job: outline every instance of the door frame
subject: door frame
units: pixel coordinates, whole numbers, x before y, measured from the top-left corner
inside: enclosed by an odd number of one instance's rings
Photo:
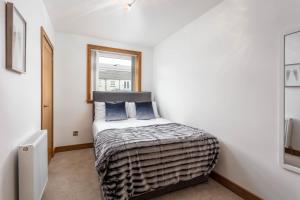
[[[42,130],[43,116],[43,51],[43,41],[45,40],[49,45],[52,50],[52,90],[52,105],[51,109],[52,115],[52,145],[51,158],[54,156],[54,111],[53,107],[54,103],[54,47],[45,30],[42,25],[40,29],[41,43],[41,128]],[[48,150],[50,148],[47,148],[47,152]],[[49,156],[49,151],[48,154]]]

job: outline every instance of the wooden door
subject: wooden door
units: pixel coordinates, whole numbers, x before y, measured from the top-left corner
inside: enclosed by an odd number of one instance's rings
[[[42,88],[41,95],[42,95],[41,100],[41,127],[42,129],[46,129],[48,133],[48,159],[49,163],[50,161],[53,156],[53,47],[46,33],[42,27],[41,29],[41,77],[42,75],[41,82],[41,90]]]

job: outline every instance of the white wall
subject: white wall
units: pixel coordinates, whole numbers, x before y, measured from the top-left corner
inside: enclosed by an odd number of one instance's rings
[[[179,122],[206,129],[217,137],[221,143],[221,156],[216,171],[238,184],[267,200],[279,200],[286,199],[291,200],[300,199],[300,175],[284,170],[279,163],[279,135],[284,127],[278,122],[283,122],[283,33],[288,30],[300,28],[300,0],[225,0],[224,1],[200,17],[159,44],[154,51],[154,88],[160,109],[164,117]]]
[[[17,0],[13,1],[18,10],[22,13],[27,22],[27,74],[21,75],[6,70],[5,65],[5,0],[0,0],[0,199],[7,200],[11,200],[18,199],[17,168],[17,146],[41,128],[41,116],[40,112],[41,96],[41,75],[40,42],[40,27],[42,24],[54,43],[54,32],[43,2],[42,0]]]
[[[54,146],[61,146],[86,143],[92,142],[92,104],[86,104],[86,74],[87,44],[92,44],[133,50],[142,51],[142,90],[147,91],[151,91],[152,81],[153,49],[139,46],[129,45],[101,39],[65,33],[56,33],[55,65],[54,80],[55,78],[54,93]],[[73,138],[73,130],[79,130],[79,136]]]

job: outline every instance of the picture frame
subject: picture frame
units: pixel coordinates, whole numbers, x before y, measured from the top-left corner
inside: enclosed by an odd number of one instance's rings
[[[6,68],[9,70],[19,73],[25,73],[26,71],[26,44],[27,30],[27,26],[26,22],[24,18],[21,14],[16,8],[13,3],[9,2],[6,5]]]
[[[285,86],[288,87],[300,87],[300,64],[295,64],[293,65],[286,65],[285,68]]]

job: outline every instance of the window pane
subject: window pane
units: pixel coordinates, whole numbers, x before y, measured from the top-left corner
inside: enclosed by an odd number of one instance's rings
[[[106,81],[103,79],[96,79],[96,89],[95,87],[96,91],[105,91],[106,89]]]
[[[109,58],[101,56],[99,56],[99,60],[98,62],[103,64],[114,65],[126,66],[131,67],[131,60],[123,59],[113,58]]]
[[[105,91],[116,91],[120,90],[120,81],[118,80],[106,80],[107,86],[107,90]]]
[[[103,52],[98,50],[92,50],[92,72],[91,76],[92,86],[93,86],[92,91],[133,91],[134,79],[133,79],[135,60],[135,56],[132,56],[123,54]]]
[[[121,80],[120,83],[120,90],[129,91],[131,91],[131,80]]]

